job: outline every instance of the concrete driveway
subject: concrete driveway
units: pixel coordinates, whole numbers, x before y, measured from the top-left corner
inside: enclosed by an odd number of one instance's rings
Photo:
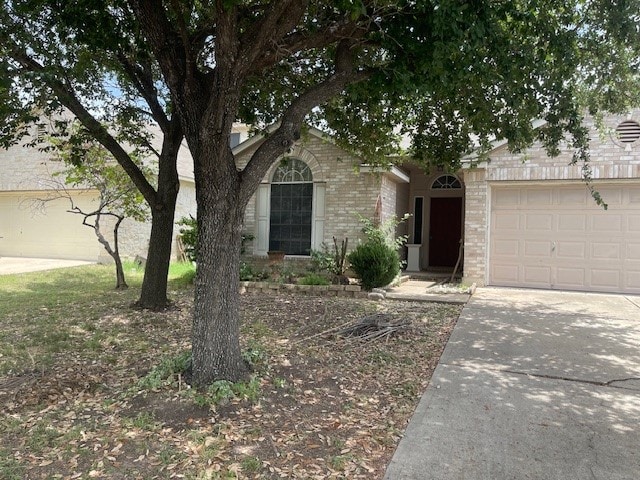
[[[431,381],[387,470],[386,479],[498,480],[503,479],[605,479],[640,479],[640,296],[627,296],[511,289],[484,288],[478,290],[465,307]]]
[[[0,257],[0,275],[23,273],[55,269],[83,265],[91,264],[91,262],[76,260],[50,259],[18,257]]]

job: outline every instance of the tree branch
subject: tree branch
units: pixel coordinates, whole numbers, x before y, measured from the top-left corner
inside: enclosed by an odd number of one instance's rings
[[[157,92],[149,66],[140,66],[131,61],[123,52],[118,52],[117,57],[118,61],[121,65],[125,73],[150,107],[152,116],[159,126],[163,133],[167,134],[169,120],[158,99]]]
[[[172,93],[180,97],[188,86],[186,85],[187,76],[192,77],[187,71],[187,52],[180,36],[173,30],[170,22],[166,15],[162,0],[129,0],[129,4],[140,22],[144,32],[155,54],[161,69]]]
[[[300,136],[300,129],[306,115],[315,107],[322,104],[342,92],[346,86],[366,79],[371,74],[366,71],[358,71],[353,68],[353,59],[350,42],[343,40],[338,45],[335,61],[336,69],[335,73],[322,82],[303,93],[291,103],[283,115],[278,128],[266,138],[253,155],[241,174],[241,190],[240,201],[247,202],[270,167],[277,158],[289,149]]]
[[[249,73],[257,73],[299,52],[307,50],[324,48],[345,38],[362,38],[367,32],[367,28],[350,21],[342,24],[333,24],[310,35],[302,32],[294,32],[284,37],[282,41],[278,43],[274,43],[272,47],[268,49],[253,62]]]
[[[276,2],[271,2],[263,16],[247,29],[240,39],[240,49],[243,53],[243,60],[239,65],[239,70],[235,73],[240,76],[244,76],[253,69],[256,62],[260,63],[265,51],[270,51],[269,45],[275,44],[294,28],[302,19],[307,8],[307,1],[283,0]]]
[[[146,178],[138,166],[131,159],[129,155],[108,131],[80,102],[71,88],[47,73],[43,66],[13,44],[8,47],[12,58],[30,71],[42,75],[43,81],[53,90],[61,104],[71,111],[82,124],[113,156],[126,172],[150,205],[155,205],[157,195],[155,190]]]

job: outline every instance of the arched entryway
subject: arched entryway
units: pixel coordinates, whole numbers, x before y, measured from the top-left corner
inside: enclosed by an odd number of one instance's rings
[[[411,171],[411,199],[412,211],[409,257],[415,259],[407,265],[410,270],[420,270],[431,269],[448,271],[453,268],[458,260],[463,232],[464,204],[464,188],[462,183],[456,175],[445,173],[426,175],[420,170],[416,169]]]
[[[436,177],[431,186],[429,224],[429,235],[428,266],[433,267],[454,267],[458,259],[460,244],[462,237],[462,215],[463,203],[461,182],[454,175],[447,174]]]

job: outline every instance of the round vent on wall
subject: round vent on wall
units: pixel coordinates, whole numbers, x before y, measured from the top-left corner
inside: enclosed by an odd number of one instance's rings
[[[631,120],[626,120],[621,123],[616,127],[615,132],[616,138],[620,143],[625,144],[630,144],[636,142],[640,137],[640,125],[638,122]]]

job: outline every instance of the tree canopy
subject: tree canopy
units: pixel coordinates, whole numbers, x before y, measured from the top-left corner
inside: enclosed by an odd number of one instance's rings
[[[0,37],[4,60],[0,96],[8,99],[2,133],[20,126],[13,111],[33,112],[27,98],[53,107],[64,103],[117,159],[148,199],[155,197],[146,181],[139,177],[128,159],[114,153],[113,136],[84,115],[111,112],[133,128],[118,130],[126,135],[137,134],[136,125],[126,119],[153,118],[168,136],[167,111],[180,120],[171,137],[184,135],[193,157],[198,207],[199,259],[195,290],[193,345],[193,383],[202,386],[216,379],[238,379],[244,371],[239,345],[237,280],[244,208],[271,165],[299,139],[305,124],[317,125],[329,131],[340,145],[361,155],[368,163],[386,163],[400,149],[399,137],[406,133],[412,140],[411,154],[419,163],[456,166],[461,156],[477,144],[486,152],[493,138],[506,138],[515,151],[541,139],[553,155],[565,140],[577,151],[574,159],[588,162],[587,133],[582,124],[583,109],[622,108],[635,98],[619,96],[620,86],[636,85],[638,2],[602,0],[444,0],[440,1],[392,0],[283,0],[276,2],[256,0],[123,0],[66,2],[50,0],[15,0],[2,3]],[[228,142],[232,124],[239,119],[262,129],[271,128],[244,168],[239,170]],[[543,119],[547,123],[535,130],[533,119]]]

